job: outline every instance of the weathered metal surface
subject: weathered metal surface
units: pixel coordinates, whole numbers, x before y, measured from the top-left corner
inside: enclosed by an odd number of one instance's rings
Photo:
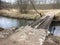
[[[19,43],[19,45],[42,45],[47,35],[50,34],[48,33],[48,28],[52,20],[53,20],[54,15],[51,16],[51,15],[48,15],[45,17],[43,19],[41,18],[41,19],[39,19],[38,21],[35,22],[35,24],[33,23],[30,25],[29,26],[25,26],[25,28],[24,29],[17,29],[21,31],[17,32],[16,34],[14,34],[10,37],[10,40],[15,41]],[[41,21],[40,20],[42,20],[43,22],[41,23]],[[36,23],[38,23],[36,24]],[[41,23],[41,24],[40,24]],[[38,25],[38,26],[37,25]],[[40,25],[41,25],[41,26]],[[37,27],[36,26],[37,26]],[[38,28],[39,27],[39,28]]]
[[[52,13],[52,17],[50,14],[47,14],[47,15],[38,20],[34,22],[30,25],[28,25],[23,28],[21,28],[17,29],[17,32],[11,35],[6,41],[7,42],[4,41],[2,41],[2,45],[3,45],[3,42],[4,42],[5,45],[39,45],[43,45],[43,43],[46,38],[46,35],[47,37],[49,33],[48,32],[48,28],[50,24],[53,19],[54,15]],[[14,43],[13,44],[13,42],[14,42]],[[10,44],[8,44],[8,43],[9,43]]]

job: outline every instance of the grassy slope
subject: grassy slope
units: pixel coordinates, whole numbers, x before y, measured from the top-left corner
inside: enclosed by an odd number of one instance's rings
[[[36,19],[40,17],[39,13],[38,15],[34,10],[29,10],[29,13],[27,14],[21,14],[18,9],[8,9],[10,10],[2,9],[4,10],[0,10],[0,14],[4,14],[6,16],[15,17],[19,18],[32,19]],[[60,9],[53,9],[55,10],[51,9],[49,10],[38,10],[38,13],[39,11],[42,15],[42,16],[46,15],[44,14],[48,12],[53,12],[57,14],[55,14],[56,19],[60,20]],[[55,12],[59,12],[57,13]]]
[[[18,11],[20,10],[12,9],[8,10],[2,9],[4,10],[0,10],[0,14],[3,14],[4,16],[15,17],[20,18],[31,19],[36,19],[40,17],[40,15],[36,14],[28,14],[30,13],[26,14],[22,14]]]

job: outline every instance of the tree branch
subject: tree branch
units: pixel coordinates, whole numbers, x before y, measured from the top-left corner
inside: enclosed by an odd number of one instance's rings
[[[33,3],[31,0],[29,0],[33,7],[36,12],[42,17],[41,13],[38,12]]]

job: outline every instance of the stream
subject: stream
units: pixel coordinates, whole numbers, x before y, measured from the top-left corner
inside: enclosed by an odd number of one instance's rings
[[[17,27],[26,26],[27,25],[29,21],[21,19],[16,19],[4,17],[0,16],[0,28],[9,29],[13,27]]]
[[[9,29],[13,27],[18,28],[22,26],[25,26],[33,21],[30,20],[19,19],[9,18],[1,16],[0,17],[0,27],[5,29]],[[52,35],[59,36],[60,36],[60,22],[52,22],[49,30],[52,31],[50,32],[54,34]]]
[[[51,24],[50,29],[49,29],[54,36],[59,36],[60,38],[60,21],[53,21]]]

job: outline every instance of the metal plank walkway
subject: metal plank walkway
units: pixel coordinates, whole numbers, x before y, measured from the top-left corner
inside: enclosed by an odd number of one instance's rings
[[[39,19],[31,24],[31,27],[36,28],[42,29],[40,28],[44,29],[48,29],[50,25],[52,20],[53,20],[54,16],[55,15],[48,15],[44,16]]]
[[[42,17],[36,21],[34,22],[30,25],[25,26],[24,30],[23,28],[22,30],[21,28],[17,30],[21,30],[15,34],[13,34],[10,38],[11,40],[18,41],[19,44],[22,45],[42,45],[48,33],[46,33],[46,30],[48,32],[48,29],[50,24],[54,17],[54,15],[48,14],[49,15],[44,15],[46,16]]]

